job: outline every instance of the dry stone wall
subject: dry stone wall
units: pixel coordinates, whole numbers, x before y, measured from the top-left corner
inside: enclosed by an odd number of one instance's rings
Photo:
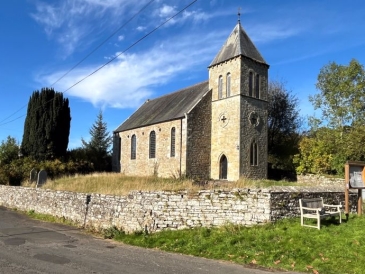
[[[116,196],[96,194],[89,194],[90,201],[87,205],[88,194],[71,192],[8,186],[0,185],[0,205],[25,211],[32,210],[36,212],[62,217],[84,226],[98,230],[115,226],[127,232],[146,230],[150,232],[160,231],[166,229],[181,229],[185,228],[219,226],[229,223],[243,225],[254,225],[299,215],[298,202],[299,197],[324,197],[325,201],[337,203],[344,201],[344,193],[339,191],[326,191],[319,189],[280,188],[276,189],[244,189],[222,190],[202,190],[197,193],[181,192],[133,192],[125,196]],[[356,212],[356,194],[350,193],[350,208]]]

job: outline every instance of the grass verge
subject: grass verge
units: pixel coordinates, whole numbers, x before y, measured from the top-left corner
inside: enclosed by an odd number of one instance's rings
[[[286,219],[273,223],[248,227],[228,225],[222,227],[189,229],[183,230],[168,230],[152,234],[139,233],[127,234],[114,227],[105,230],[101,236],[128,244],[148,248],[152,248],[213,259],[224,260],[244,265],[259,266],[271,269],[310,273],[319,273],[334,274],[343,273],[359,274],[364,273],[365,237],[363,230],[365,226],[365,217],[359,217],[355,215],[350,215],[348,220],[342,219],[343,223],[339,225],[337,219],[322,220],[321,230],[300,226],[299,218]],[[26,214],[30,217],[46,221],[74,225],[63,218],[58,218],[45,214],[39,214],[29,210]]]
[[[239,264],[261,266],[266,268],[311,273],[324,273],[328,274],[335,273],[364,273],[365,237],[363,230],[365,226],[365,218],[352,215],[339,226],[336,219],[323,220],[321,230],[305,227],[300,227],[300,219],[286,219],[275,223],[246,227],[229,225],[218,228],[204,228],[176,231],[165,231],[148,235],[137,233],[130,235],[114,231],[113,238],[127,244],[150,248],[156,248],[166,251],[175,252],[208,258],[231,261]]]
[[[28,216],[33,219],[39,220],[47,222],[64,224],[67,225],[72,226],[76,226],[76,224],[67,219],[63,217],[58,217],[47,214],[37,213],[33,210],[30,210],[26,212],[22,212],[24,213]]]

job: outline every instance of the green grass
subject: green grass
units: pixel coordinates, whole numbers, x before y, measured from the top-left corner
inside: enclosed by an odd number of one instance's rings
[[[359,217],[355,215],[350,215],[348,220],[342,219],[343,223],[338,225],[338,219],[332,219],[322,220],[321,230],[300,226],[299,218],[286,219],[273,223],[249,227],[229,225],[212,228],[200,228],[181,230],[168,230],[152,234],[139,233],[127,234],[114,227],[105,230],[102,236],[128,244],[142,247],[151,248],[208,258],[228,261],[244,265],[254,265],[271,269],[310,273],[343,274],[347,273],[356,274],[365,273],[365,235],[364,231],[365,225],[365,217]],[[75,225],[66,219],[44,214],[39,214],[31,210],[25,213],[30,217],[44,221]]]
[[[59,223],[72,226],[76,226],[77,225],[73,222],[63,217],[57,217],[52,215],[46,214],[38,213],[33,210],[28,210],[30,211],[24,212],[24,213],[31,218],[47,222],[55,223]]]
[[[115,230],[108,234],[110,239],[111,233],[115,240],[123,242],[127,244],[150,248],[156,248],[166,251],[175,252],[214,259],[225,260],[245,265],[256,265],[268,268],[311,273],[365,273],[365,245],[365,218],[351,215],[349,219],[338,226],[338,220],[322,220],[321,230],[305,227],[300,227],[300,219],[286,219],[273,224],[259,225],[247,227],[229,225],[218,228],[204,228],[174,231],[165,231],[147,235],[142,233],[126,234]]]

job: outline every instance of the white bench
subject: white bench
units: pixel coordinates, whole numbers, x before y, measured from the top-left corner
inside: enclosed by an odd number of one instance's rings
[[[342,205],[332,205],[324,204],[323,202],[323,198],[310,198],[306,199],[299,199],[300,210],[301,216],[301,226],[305,226],[312,227],[320,229],[320,219],[332,216],[339,216],[339,222],[341,223],[342,222],[341,211]],[[317,226],[312,225],[304,224],[304,218],[315,219],[317,219]]]

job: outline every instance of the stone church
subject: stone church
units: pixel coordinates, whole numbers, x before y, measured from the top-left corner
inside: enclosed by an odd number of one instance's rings
[[[128,175],[144,176],[149,175],[156,175],[162,177],[178,177],[185,176],[195,179],[207,179],[236,181],[241,177],[258,179],[267,177],[267,107],[268,71],[269,67],[238,21],[225,43],[208,67],[209,77],[207,81],[190,86],[152,100],[148,100],[114,131],[113,158],[113,170]]]

